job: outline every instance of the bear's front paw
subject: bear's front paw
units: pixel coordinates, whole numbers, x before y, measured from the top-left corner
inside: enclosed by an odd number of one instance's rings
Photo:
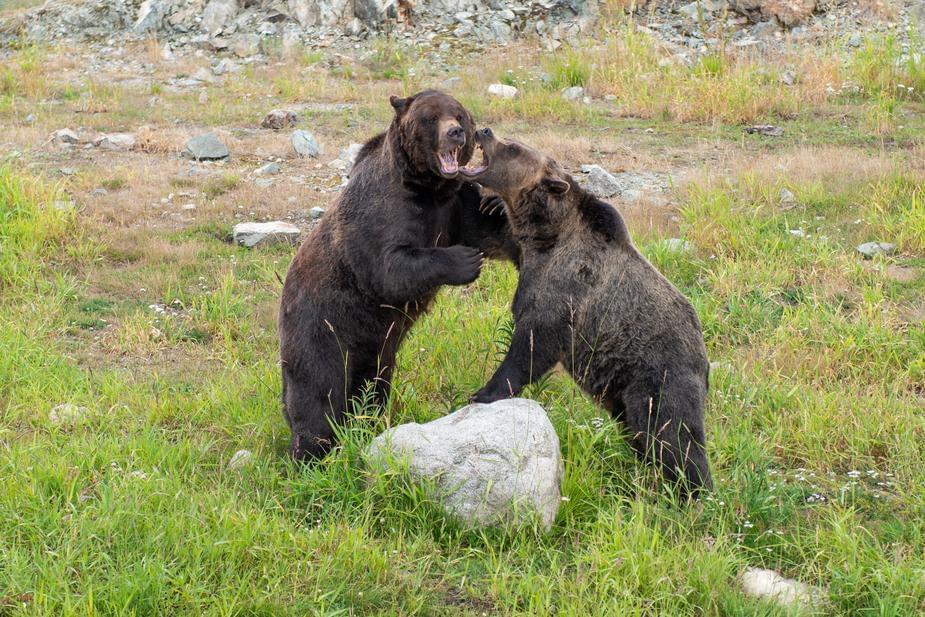
[[[492,392],[486,389],[482,389],[470,397],[469,402],[472,403],[480,403],[487,404],[510,397],[510,395],[496,392]]]
[[[450,257],[450,270],[447,283],[453,285],[462,285],[470,283],[477,279],[480,273],[483,259],[482,253],[477,249],[470,247],[460,245],[456,245],[446,249]]]

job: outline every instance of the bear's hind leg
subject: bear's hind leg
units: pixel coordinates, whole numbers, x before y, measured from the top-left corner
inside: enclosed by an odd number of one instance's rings
[[[695,379],[666,379],[664,384],[656,384],[646,381],[630,384],[624,392],[625,423],[632,436],[632,446],[641,459],[658,463],[667,481],[674,483],[683,478],[682,490],[695,496],[701,491],[712,489],[712,480],[705,448],[704,411],[705,388],[702,382]]]

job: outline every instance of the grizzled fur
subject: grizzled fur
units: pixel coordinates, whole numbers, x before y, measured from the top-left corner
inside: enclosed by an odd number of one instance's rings
[[[429,90],[405,99],[392,98],[395,116],[387,131],[369,141],[361,151],[346,189],[297,252],[285,280],[279,316],[284,413],[292,432],[291,452],[297,460],[324,456],[333,444],[333,426],[347,419],[349,401],[371,383],[378,402],[386,401],[398,347],[417,318],[426,311],[441,285],[464,285],[478,278],[483,255],[516,259],[518,252],[505,217],[483,215],[479,209],[481,196],[475,184],[441,176],[435,154],[448,138],[460,147],[460,163],[466,163],[473,151],[474,123],[468,111],[448,95]],[[451,128],[438,136],[438,125]]]
[[[678,481],[680,470],[685,486],[693,491],[711,487],[711,476],[705,451],[704,405],[708,387],[709,365],[698,316],[688,300],[635,249],[621,216],[615,209],[582,189],[550,159],[520,143],[496,139],[488,128],[477,135],[491,161],[489,171],[478,178],[480,183],[504,197],[513,234],[522,248],[519,283],[513,303],[514,333],[509,351],[488,384],[472,397],[474,402],[489,402],[516,395],[561,362],[580,386],[598,400],[629,429],[634,448],[643,458],[657,460],[669,481]]]

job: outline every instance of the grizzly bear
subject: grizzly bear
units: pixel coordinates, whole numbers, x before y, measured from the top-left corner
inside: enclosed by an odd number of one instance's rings
[[[479,171],[479,165],[468,165],[474,150],[475,124],[467,109],[445,93],[428,90],[406,98],[390,98],[395,115],[387,130],[366,143],[357,158],[348,186],[296,253],[285,279],[279,315],[279,328],[284,414],[292,431],[291,454],[298,460],[323,457],[334,444],[334,425],[346,422],[350,401],[368,391],[376,403],[386,402],[398,347],[413,324],[426,310],[442,285],[467,285],[479,276],[483,256],[516,260],[520,250],[512,238],[505,216],[482,214],[480,188],[465,178]]]
[[[488,128],[476,135],[488,162],[487,171],[478,176],[478,182],[502,197],[513,234],[521,249],[519,281],[513,302],[514,330],[509,350],[489,382],[472,397],[472,401],[486,403],[514,396],[561,362],[578,384],[628,427],[633,448],[641,458],[656,460],[667,479],[694,493],[711,487],[712,481],[705,451],[704,411],[709,365],[698,316],[689,301],[635,249],[618,211],[581,188],[548,157],[521,143],[496,138]]]

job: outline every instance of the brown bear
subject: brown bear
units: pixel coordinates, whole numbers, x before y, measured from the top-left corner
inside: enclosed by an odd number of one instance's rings
[[[487,170],[478,177],[478,183],[502,196],[514,237],[521,248],[519,281],[513,302],[514,330],[509,351],[489,382],[471,400],[486,403],[513,396],[561,362],[582,388],[597,399],[630,430],[633,448],[642,457],[655,459],[669,481],[677,481],[693,492],[712,487],[712,481],[705,451],[704,411],[709,365],[698,316],[689,301],[634,248],[625,224],[616,209],[585,191],[550,158],[517,141],[497,139],[488,128],[476,135],[488,161]]]
[[[479,276],[483,256],[516,260],[520,250],[512,239],[506,217],[482,214],[479,187],[464,178],[481,170],[478,165],[468,166],[474,150],[475,123],[467,110],[452,97],[431,89],[406,98],[391,97],[394,116],[388,130],[366,143],[357,158],[348,185],[295,255],[285,279],[279,315],[279,326],[284,414],[292,431],[291,454],[298,460],[323,457],[334,443],[333,425],[345,422],[351,401],[369,387],[376,403],[386,402],[398,347],[417,318],[426,311],[441,285],[466,285]]]

